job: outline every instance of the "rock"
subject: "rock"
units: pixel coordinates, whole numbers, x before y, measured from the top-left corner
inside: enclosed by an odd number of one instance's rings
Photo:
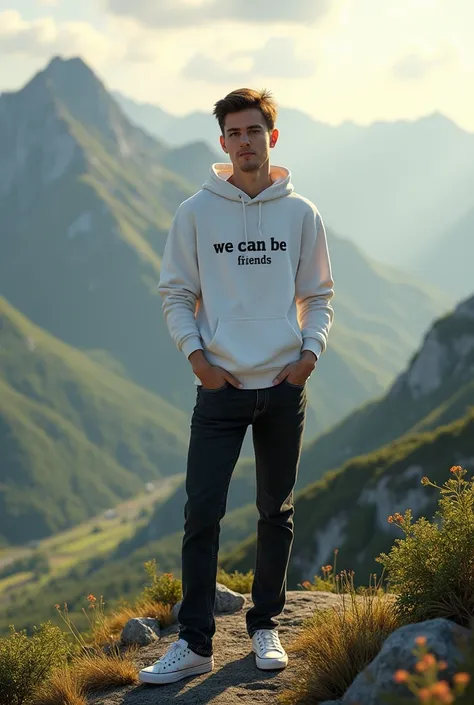
[[[425,635],[429,652],[434,654],[438,660],[447,661],[448,669],[443,672],[443,678],[449,681],[456,671],[456,664],[461,658],[458,642],[470,635],[468,630],[446,619],[439,618],[420,623],[408,625],[398,629],[386,639],[380,652],[367,668],[359,674],[341,699],[324,705],[382,705],[381,695],[393,694],[403,698],[409,696],[409,691],[404,684],[396,684],[393,679],[394,672],[401,669],[413,672],[416,660],[411,651],[416,647],[414,638]]]
[[[246,598],[242,595],[231,590],[225,586],[217,582],[216,589],[215,614],[231,614],[240,611],[244,606],[246,602]],[[174,624],[178,621],[178,616],[181,605],[181,601],[174,605],[171,612]]]
[[[226,614],[238,612],[244,607],[246,601],[244,596],[231,590],[220,583],[217,583],[215,609],[215,614]]]
[[[160,635],[160,629],[159,622],[153,618],[132,618],[124,626],[121,636],[121,644],[129,646],[130,645],[146,646],[158,639]]]

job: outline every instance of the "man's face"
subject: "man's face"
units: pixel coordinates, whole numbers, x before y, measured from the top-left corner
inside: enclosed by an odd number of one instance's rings
[[[222,148],[229,156],[234,167],[244,172],[258,171],[269,159],[269,150],[276,145],[278,137],[278,130],[274,129],[272,133],[269,132],[268,127],[261,111],[257,109],[251,109],[229,114],[225,118],[224,133],[220,138]]]

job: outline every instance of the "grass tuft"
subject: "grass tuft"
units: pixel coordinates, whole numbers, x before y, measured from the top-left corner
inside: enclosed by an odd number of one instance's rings
[[[353,579],[343,572],[341,576],[342,584],[341,605],[324,611],[317,611],[314,615],[304,626],[302,631],[288,651],[296,656],[294,667],[294,675],[290,687],[281,694],[280,701],[283,705],[313,705],[318,702],[340,698],[358,675],[375,657],[379,652],[385,639],[400,626],[400,620],[395,609],[394,602],[390,598],[379,596],[377,588],[367,589],[364,594],[357,595],[353,585]]]
[[[69,667],[58,669],[45,684],[36,692],[30,705],[87,705],[87,701],[84,693],[74,674]]]
[[[131,658],[128,654],[121,655],[117,653],[112,655],[98,654],[85,656],[77,659],[71,666],[75,680],[84,693],[92,693],[113,688],[121,687],[127,685],[135,685],[138,681],[137,668]]]

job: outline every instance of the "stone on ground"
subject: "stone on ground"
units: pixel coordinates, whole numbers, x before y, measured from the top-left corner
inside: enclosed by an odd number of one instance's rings
[[[128,646],[133,645],[146,646],[152,643],[158,639],[160,635],[160,626],[158,621],[153,618],[132,618],[124,626],[121,636],[121,643]]]

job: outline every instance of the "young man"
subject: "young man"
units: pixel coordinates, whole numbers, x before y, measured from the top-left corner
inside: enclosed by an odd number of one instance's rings
[[[214,164],[202,189],[178,207],[164,251],[159,289],[169,333],[191,364],[197,389],[197,399],[192,418],[186,482],[185,528],[182,549],[183,602],[179,613],[180,637],[160,660],[140,672],[141,682],[164,684],[213,670],[214,609],[220,522],[225,513],[228,488],[248,426],[252,426],[256,461],[258,522],[256,566],[252,592],[253,606],[246,615],[247,629],[259,669],[278,669],[287,666],[287,656],[277,635],[278,617],[285,605],[287,568],[293,539],[293,492],[297,474],[306,410],[306,383],[326,345],[333,318],[333,282],[324,226],[316,206],[294,192],[288,169],[270,165],[270,150],[278,141],[275,103],[269,93],[240,88],[216,103],[214,112],[221,129],[220,145],[232,164]]]

